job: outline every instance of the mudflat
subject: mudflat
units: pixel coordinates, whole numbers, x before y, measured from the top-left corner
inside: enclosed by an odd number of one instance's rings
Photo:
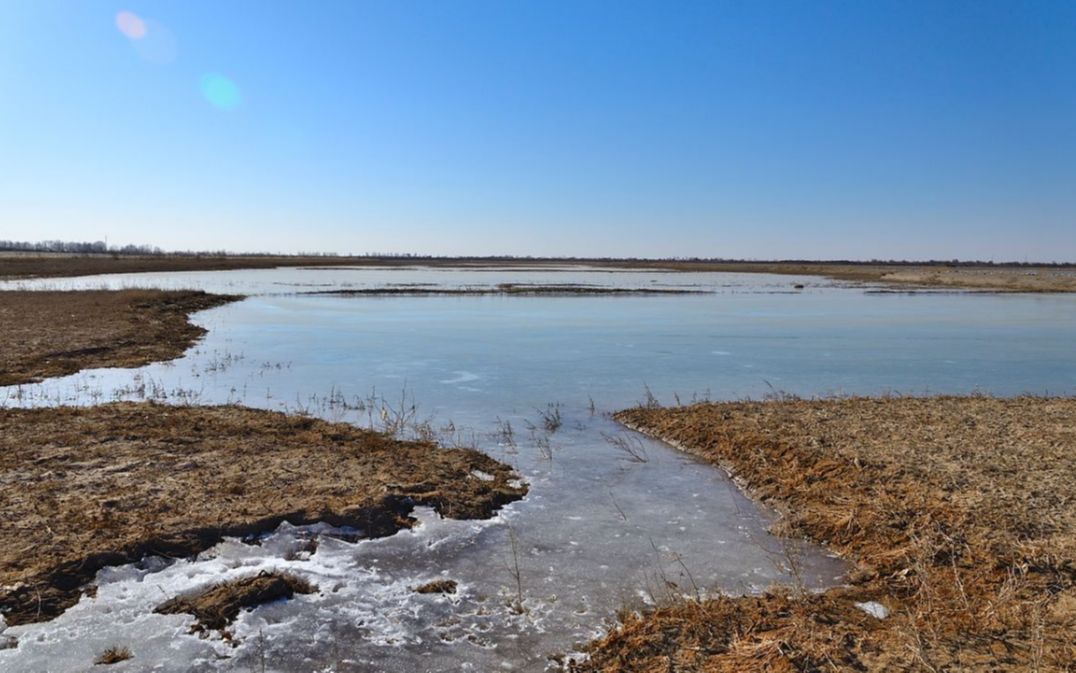
[[[750,491],[780,511],[779,532],[824,543],[857,565],[848,586],[810,595],[794,587],[777,588],[761,596],[678,601],[641,615],[625,615],[621,626],[592,645],[592,656],[581,671],[880,671],[885,670],[1068,671],[1076,655],[1076,398],[1006,398],[977,397],[865,398],[698,404],[690,407],[630,409],[616,414],[618,420],[729,470]]]
[[[136,367],[155,361],[173,359],[181,355],[206,331],[188,321],[189,314],[236,300],[235,296],[215,295],[197,291],[131,290],[103,291],[0,291],[0,386],[34,382],[46,377],[66,375],[90,367]]]
[[[356,528],[369,538],[389,534],[413,524],[409,513],[415,505],[428,505],[447,518],[485,518],[503,505],[522,498],[526,490],[507,466],[474,449],[441,448],[431,442],[404,441],[349,425],[234,406],[177,407],[144,403],[116,403],[86,408],[0,409],[0,613],[9,625],[51,619],[77,602],[101,567],[136,561],[147,555],[185,557],[206,550],[226,536],[243,536],[269,531],[284,521],[297,525],[319,522]]]

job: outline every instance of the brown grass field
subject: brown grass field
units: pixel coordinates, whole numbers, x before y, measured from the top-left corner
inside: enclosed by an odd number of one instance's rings
[[[188,322],[188,314],[233,301],[238,297],[207,294],[199,291],[124,290],[58,292],[0,291],[0,385],[28,383],[47,377],[66,375],[90,367],[136,367],[155,361],[177,358],[203,334],[204,330]]]
[[[153,256],[92,254],[80,255],[57,253],[0,253],[0,279],[73,276],[119,273],[273,268],[279,266],[319,267],[346,266],[410,267],[419,266],[478,269],[496,267],[531,268],[562,267],[569,264],[583,264],[611,270],[657,270],[691,272],[727,272],[819,276],[852,282],[875,283],[898,289],[943,288],[1006,292],[1076,292],[1076,267],[1069,265],[1012,266],[1004,265],[958,265],[939,263],[906,263],[762,261],[713,261],[614,259],[541,259],[463,257],[455,258],[235,255],[167,255]]]
[[[513,486],[510,468],[473,449],[443,449],[429,442],[403,441],[349,425],[238,407],[175,407],[144,403],[116,403],[86,408],[0,409],[0,611],[9,625],[50,619],[76,603],[101,567],[132,562],[146,555],[187,556],[203,551],[227,536],[241,536],[271,530],[285,520],[297,525],[321,521],[358,528],[368,537],[387,535],[412,524],[408,512],[417,504],[429,505],[448,518],[483,518],[526,493],[526,486]],[[493,475],[491,481],[473,477],[475,469]]]
[[[961,397],[930,397],[711,403],[668,409],[637,408],[616,414],[619,421],[729,470],[746,489],[782,513],[778,533],[821,542],[856,564],[847,586],[809,595],[793,587],[777,588],[762,596],[680,601],[641,615],[624,615],[622,624],[592,646],[592,658],[578,669],[591,672],[746,671],[1072,671],[1076,651],[1076,399]],[[889,616],[878,620],[855,605],[870,600],[886,606]]]

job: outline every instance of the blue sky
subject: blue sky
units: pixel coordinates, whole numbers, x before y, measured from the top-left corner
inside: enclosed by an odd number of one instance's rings
[[[131,2],[7,0],[0,11],[0,239],[104,239],[182,249],[495,254],[1076,260],[1076,5],[1070,2],[484,2]]]

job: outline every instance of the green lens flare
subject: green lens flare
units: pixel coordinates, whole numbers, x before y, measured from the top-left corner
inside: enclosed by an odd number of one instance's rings
[[[201,79],[201,92],[208,102],[219,109],[228,110],[234,109],[239,106],[241,99],[240,93],[234,82],[223,75],[213,73],[204,75]]]

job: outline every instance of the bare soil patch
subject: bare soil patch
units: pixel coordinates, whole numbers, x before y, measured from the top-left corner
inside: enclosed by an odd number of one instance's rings
[[[368,537],[388,535],[414,523],[408,514],[415,505],[429,505],[448,518],[486,518],[502,505],[522,498],[527,489],[516,482],[510,468],[472,449],[443,449],[430,442],[404,441],[343,424],[233,406],[175,407],[146,403],[118,403],[86,408],[0,409],[0,612],[9,625],[51,619],[75,603],[101,567],[136,561],[147,555],[182,557],[201,552],[228,536],[244,536],[271,530],[284,521],[297,525],[320,522],[357,528]],[[476,479],[475,472],[487,473],[492,479]]]
[[[158,606],[154,611],[163,614],[175,614],[186,613],[196,616],[194,631],[222,630],[232,623],[243,609],[250,608],[272,601],[291,598],[296,594],[309,594],[317,592],[317,588],[306,581],[289,573],[264,572],[257,575],[224,582],[192,595],[175,597]]]
[[[34,382],[46,377],[66,375],[90,367],[137,367],[151,362],[177,358],[206,332],[188,321],[189,314],[236,300],[234,296],[213,295],[198,291],[127,290],[123,291],[0,291],[0,363],[0,386]]]
[[[721,403],[664,409],[634,409],[617,413],[618,420],[730,470],[744,486],[782,512],[779,532],[822,542],[858,564],[849,586],[811,596],[789,587],[755,597],[680,602],[643,615],[624,615],[623,624],[593,645],[593,656],[582,671],[871,671],[894,670],[951,671],[1069,671],[1076,654],[1076,398],[931,397]],[[888,617],[879,620],[861,608],[870,601],[885,607]]]

